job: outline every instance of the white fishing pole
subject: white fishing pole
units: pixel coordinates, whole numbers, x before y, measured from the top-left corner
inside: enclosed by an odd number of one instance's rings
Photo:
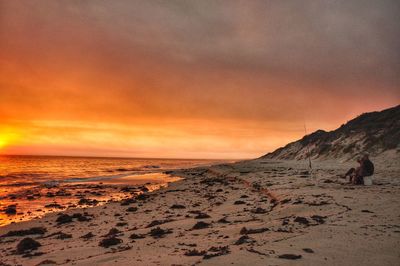
[[[314,175],[312,166],[310,150],[309,144],[307,144],[306,149],[306,151],[308,159],[309,174],[313,183],[313,185],[316,185],[316,176]],[[306,123],[304,119],[304,128],[305,136],[307,136],[307,132]]]
[[[309,145],[307,144],[306,148],[308,159],[309,164],[309,168],[310,172],[312,170],[312,166],[310,152]],[[305,136],[307,136],[307,133],[306,124],[304,121],[304,128]]]

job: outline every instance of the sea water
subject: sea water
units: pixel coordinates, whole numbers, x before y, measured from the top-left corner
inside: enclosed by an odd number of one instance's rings
[[[171,170],[216,164],[223,161],[212,160],[172,159],[111,158],[77,157],[33,156],[4,156],[0,157],[0,226],[13,222],[23,221],[39,217],[49,212],[59,211],[67,208],[88,207],[83,204],[77,204],[83,199],[95,200],[100,204],[112,200],[119,200],[133,195],[142,191],[157,189],[180,179],[165,173]],[[16,214],[6,214],[6,210],[11,206],[16,208]],[[135,189],[122,189],[128,186]]]

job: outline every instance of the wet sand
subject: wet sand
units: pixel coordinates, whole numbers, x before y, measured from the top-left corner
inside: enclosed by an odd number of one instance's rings
[[[35,218],[39,218],[49,213],[70,209],[91,207],[105,204],[110,202],[123,200],[142,193],[156,190],[166,186],[170,183],[182,179],[179,177],[163,173],[148,173],[146,174],[138,174],[124,175],[114,178],[103,178],[98,180],[88,179],[83,179],[79,182],[52,182],[46,185],[41,185],[31,186],[28,190],[25,186],[21,189],[10,186],[8,190],[1,190],[5,196],[0,197],[0,227],[15,222],[27,221]],[[5,210],[14,208],[15,206],[15,214],[11,215],[7,215]]]
[[[188,265],[395,265],[399,263],[400,253],[398,247],[400,243],[400,183],[399,168],[377,166],[374,186],[355,186],[346,184],[346,180],[339,177],[352,165],[324,162],[314,163],[314,171],[310,175],[304,162],[253,160],[239,163],[174,171],[173,175],[185,178],[159,190],[132,197],[119,202],[112,202],[97,207],[67,210],[60,213],[50,213],[39,219],[0,227],[0,248],[2,265]],[[27,247],[31,244],[35,246],[41,244],[31,251]],[[35,227],[41,230],[21,231]],[[27,237],[37,242],[29,240],[19,243]]]

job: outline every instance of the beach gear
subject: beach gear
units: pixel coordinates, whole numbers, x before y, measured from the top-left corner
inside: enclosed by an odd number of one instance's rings
[[[372,184],[372,180],[373,182],[372,177],[373,176],[365,176],[364,178],[363,176],[364,185],[367,186],[371,186]]]

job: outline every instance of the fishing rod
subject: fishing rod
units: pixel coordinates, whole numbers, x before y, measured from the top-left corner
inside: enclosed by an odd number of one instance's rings
[[[307,153],[309,164],[309,169],[312,170],[312,166],[310,152],[309,145],[307,144],[306,150],[307,148]],[[304,121],[304,126],[305,136],[307,136],[307,133],[306,124]]]

